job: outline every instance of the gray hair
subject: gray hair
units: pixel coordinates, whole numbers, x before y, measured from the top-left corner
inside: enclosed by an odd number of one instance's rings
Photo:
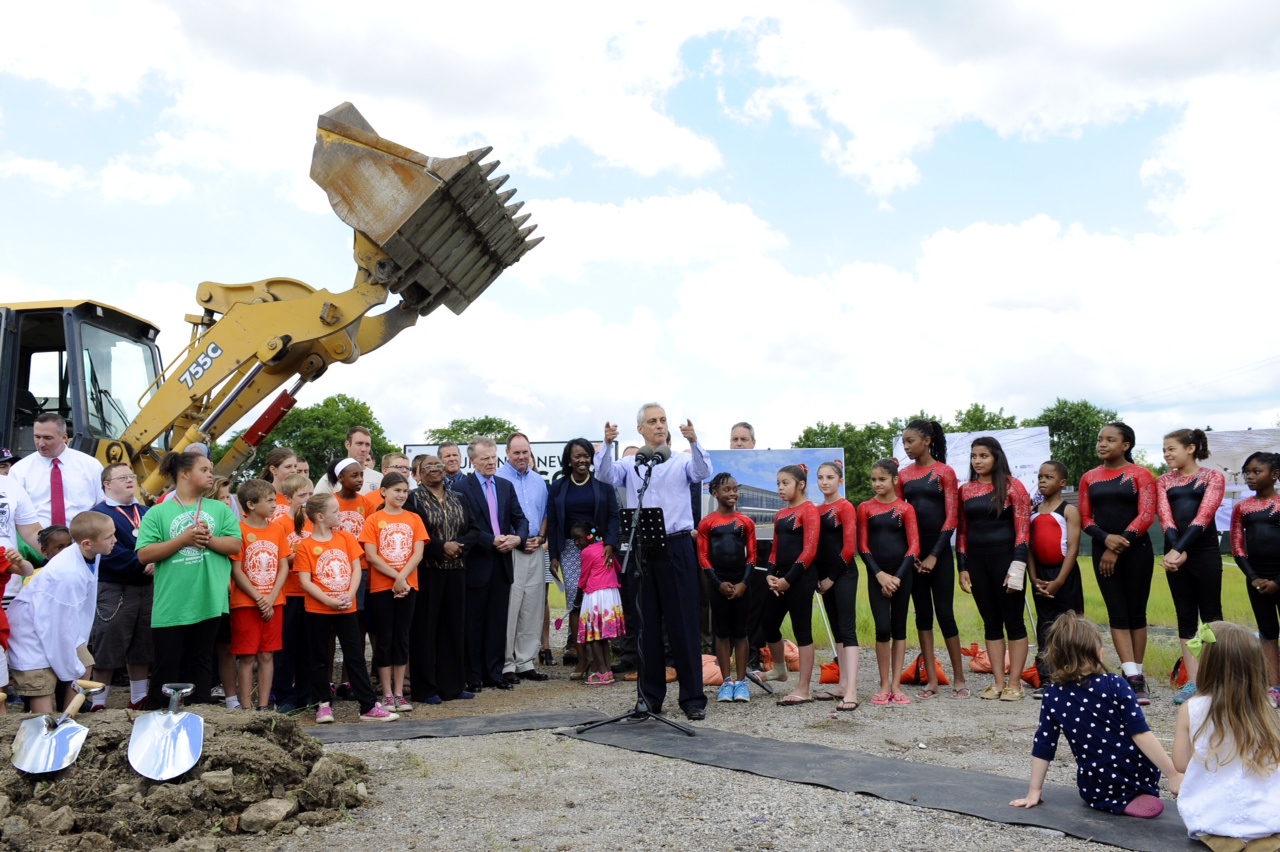
[[[475,438],[468,444],[467,448],[468,458],[473,460],[481,446],[492,448],[496,451],[496,443],[492,438],[483,436]]]
[[[745,428],[749,432],[751,440],[754,441],[756,436],[755,437],[754,427],[749,423],[745,421],[735,423],[731,428],[731,433],[740,428]]]
[[[649,409],[657,408],[665,413],[665,408],[659,402],[649,402],[640,406],[637,412],[636,419],[637,427],[641,426],[644,422],[645,414]]]

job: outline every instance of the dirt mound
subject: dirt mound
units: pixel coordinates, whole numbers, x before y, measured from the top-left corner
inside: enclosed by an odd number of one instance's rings
[[[140,777],[128,764],[127,751],[133,720],[140,714],[124,710],[110,710],[80,717],[90,732],[75,764],[58,774],[43,776],[22,775],[11,766],[11,745],[19,723],[29,716],[11,715],[0,718],[0,837],[9,849],[24,850],[154,849],[172,844],[177,848],[214,850],[232,835],[265,831],[283,833],[336,821],[342,811],[365,802],[367,768],[359,759],[328,754],[290,717],[202,706],[199,712],[206,719],[202,759],[188,773],[161,784]]]

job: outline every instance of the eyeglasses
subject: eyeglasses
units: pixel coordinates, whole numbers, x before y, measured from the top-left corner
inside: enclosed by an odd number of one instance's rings
[[[407,465],[391,465],[385,467],[384,470],[397,471],[406,473],[410,471],[410,467]]]
[[[136,481],[138,477],[135,475],[125,475],[127,476],[115,477],[112,478],[107,481],[114,482],[132,482]]]
[[[421,471],[425,471],[444,470],[445,466],[442,464],[434,464],[430,465],[422,465],[420,468]]]

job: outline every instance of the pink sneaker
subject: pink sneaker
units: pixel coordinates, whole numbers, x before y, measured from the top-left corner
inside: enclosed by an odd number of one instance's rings
[[[413,709],[412,705],[407,702],[403,695],[395,695],[393,698],[393,704],[389,706],[397,713],[411,712]]]
[[[334,722],[334,716],[331,707],[327,702],[318,707],[315,720],[317,724],[325,724]]]
[[[397,720],[400,716],[389,711],[378,701],[370,710],[359,717],[361,721],[386,722]]]

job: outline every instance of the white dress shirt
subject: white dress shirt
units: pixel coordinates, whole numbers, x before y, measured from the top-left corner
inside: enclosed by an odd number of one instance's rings
[[[80,513],[91,509],[105,497],[101,484],[102,466],[94,457],[66,446],[57,458],[61,468],[65,514],[67,524]],[[12,466],[10,474],[25,490],[35,508],[41,528],[51,526],[51,485],[52,459],[34,453],[23,458]]]
[[[675,453],[664,463],[655,466],[645,500],[646,507],[662,509],[667,534],[692,532],[695,527],[692,508],[690,485],[702,482],[713,474],[710,457],[698,443],[692,443],[691,454]],[[594,459],[595,474],[601,481],[625,491],[626,508],[635,508],[638,490],[644,477],[635,469],[634,458],[626,458],[616,461],[612,459],[610,446],[602,444]]]
[[[35,509],[24,489],[8,475],[0,475],[0,548],[19,550],[19,525],[36,524],[38,520]],[[6,581],[0,580],[4,586],[3,597],[6,602],[14,596],[21,587],[23,577],[14,573]]]
[[[51,668],[60,680],[70,681],[84,676],[85,670],[76,649],[87,644],[96,612],[98,557],[88,566],[77,544],[73,544],[60,552],[24,586],[12,602],[8,613],[11,631],[8,659],[12,669],[25,672]]]

